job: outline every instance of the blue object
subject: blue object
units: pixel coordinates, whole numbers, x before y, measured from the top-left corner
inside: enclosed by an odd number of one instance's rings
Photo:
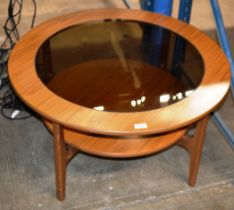
[[[211,6],[212,6],[212,10],[214,15],[216,24],[218,36],[220,44],[224,51],[229,61],[231,68],[232,77],[231,75],[232,86],[231,84],[232,95],[234,98],[234,63],[232,55],[230,46],[228,40],[223,21],[222,15],[217,0],[210,0]],[[214,114],[212,118],[218,128],[225,137],[232,149],[234,149],[234,135],[218,115],[219,114],[215,113]]]
[[[233,59],[231,50],[230,45],[228,41],[228,38],[225,29],[221,12],[217,0],[210,0],[212,8],[212,10],[214,15],[217,28],[217,32],[220,44],[224,51],[228,59],[231,66],[232,76],[231,75],[232,87],[232,95],[234,99],[234,61]],[[233,141],[234,143],[234,138]]]
[[[144,41],[152,43],[150,44],[151,46],[149,50],[148,48],[149,55],[148,62],[153,65],[159,66],[162,52],[163,44],[163,39],[165,39],[168,37],[165,35],[165,31],[161,28],[146,27],[144,30]],[[141,2],[141,6],[143,10],[159,13],[164,15],[171,16],[173,3],[173,0],[142,0]]]
[[[141,2],[141,6],[143,10],[146,10],[162,14],[169,16],[171,16],[172,10],[173,0],[142,0]]]
[[[234,99],[234,63],[230,47],[225,29],[221,12],[217,0],[210,0],[215,19],[219,41],[228,59],[231,66],[232,76],[231,75],[232,85],[232,95]],[[145,10],[156,12],[167,15],[171,16],[172,6],[172,1],[168,0],[140,0],[141,8]],[[221,133],[223,134],[232,149],[234,149],[234,136],[232,132],[222,119],[217,111],[212,114],[212,119]],[[189,23],[190,19],[192,4],[192,0],[180,0],[179,14],[178,19]],[[176,40],[175,47],[175,51],[173,61],[174,66],[179,62],[185,51],[185,46],[181,40]],[[160,43],[161,36],[160,33],[157,33],[152,36],[157,40],[157,43]],[[176,69],[173,69],[177,75]],[[160,50],[158,53],[160,54]]]
[[[172,71],[173,75],[177,76],[179,77],[182,73],[180,68],[178,68],[178,64],[179,64],[181,59],[183,59],[185,52],[186,48],[186,44],[184,40],[182,38],[178,37],[177,37],[175,42],[174,53],[173,52]],[[180,2],[178,19],[185,22],[189,23],[191,14],[192,2],[194,1],[190,0],[181,0]]]
[[[218,113],[219,112],[215,112],[212,114],[212,118],[213,122],[217,125],[216,126],[223,135],[233,150],[234,150],[234,136],[232,132],[227,126]]]
[[[180,1],[179,14],[178,19],[188,23],[190,22],[190,18],[191,14],[192,2],[194,1],[190,0],[182,0]]]

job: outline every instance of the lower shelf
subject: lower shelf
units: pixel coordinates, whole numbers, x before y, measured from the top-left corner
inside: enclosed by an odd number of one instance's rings
[[[155,135],[148,136],[128,137],[129,138],[121,137],[115,137],[103,135],[86,134],[64,127],[63,131],[64,135],[64,139],[65,143],[74,147],[83,152],[94,155],[106,157],[119,158],[125,158],[138,157],[152,154],[167,148],[179,141],[185,134],[188,128],[184,128],[170,133]],[[45,124],[52,133],[53,130],[53,124],[46,120],[44,120]]]

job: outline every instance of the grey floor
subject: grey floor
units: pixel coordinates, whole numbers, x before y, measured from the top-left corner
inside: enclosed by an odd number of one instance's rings
[[[188,156],[187,152],[176,146],[162,153],[145,158],[133,160],[124,160],[120,161],[114,160],[100,159],[82,154],[78,155],[71,163],[68,168],[67,179],[67,195],[66,200],[62,203],[56,200],[55,195],[52,138],[43,125],[38,119],[33,118],[23,121],[10,121],[0,118],[0,134],[1,138],[0,159],[0,210],[29,210],[38,209],[53,210],[64,209],[68,210],[73,209],[132,209],[136,210],[149,209],[202,209],[207,210],[234,209],[234,154],[211,121],[210,121],[205,142],[197,184],[194,188],[190,188],[187,184],[188,162]],[[232,120],[227,117],[227,121]]]
[[[54,172],[53,158],[52,137],[43,125],[41,121],[33,117],[23,121],[9,121],[0,116],[0,210],[67,210],[78,209],[97,210],[104,209],[149,210],[157,209],[164,210],[168,209],[179,210],[234,210],[234,154],[211,120],[208,127],[198,178],[196,186],[192,188],[187,185],[188,164],[189,158],[187,152],[180,148],[175,146],[162,153],[148,157],[139,159],[118,161],[93,157],[81,153],[69,164],[67,175],[67,196],[64,202],[57,201],[55,197]],[[75,3],[81,9],[92,7],[117,6],[122,6],[121,1],[88,0],[84,1],[67,1],[57,0],[50,3],[44,0],[39,0],[38,5],[38,23],[54,15],[74,10]],[[198,0],[194,2],[192,23],[214,38],[214,27],[208,1]],[[234,114],[233,103],[229,97],[220,110],[220,114],[234,132],[234,123],[233,118]],[[225,12],[225,19],[230,37],[234,37],[234,18],[231,18],[232,0],[222,0],[222,7]],[[27,30],[30,14],[30,0],[25,0],[25,6],[22,27],[22,34]],[[5,20],[2,12],[8,1],[1,1],[0,21]],[[136,7],[138,2],[132,1]],[[234,46],[234,38],[230,43]],[[179,1],[175,0],[175,6]]]

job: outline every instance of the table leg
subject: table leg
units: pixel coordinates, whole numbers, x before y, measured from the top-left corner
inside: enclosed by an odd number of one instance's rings
[[[190,155],[190,166],[188,183],[190,186],[194,186],[195,185],[199,167],[202,150],[205,137],[205,134],[209,117],[209,116],[204,117],[204,118],[197,122],[196,127],[196,129],[194,135],[191,137],[187,135],[182,138],[177,144],[182,147],[189,151]]]
[[[57,198],[61,201],[65,199],[65,191],[66,173],[65,154],[65,145],[63,137],[63,132],[62,128],[59,124],[55,124],[54,122],[53,126],[54,144],[55,165],[56,181]]]
[[[66,176],[66,167],[69,162],[78,152],[78,150],[66,144],[65,144],[64,140],[63,129],[61,125],[54,123],[53,126],[54,144],[55,164],[56,183],[57,199],[61,201],[65,199],[65,194]]]

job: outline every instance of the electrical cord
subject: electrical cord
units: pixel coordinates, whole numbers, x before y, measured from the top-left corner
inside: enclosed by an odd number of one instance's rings
[[[11,120],[15,120],[26,119],[31,116],[27,109],[18,98],[13,91],[10,85],[8,78],[8,71],[7,66],[9,55],[16,42],[20,39],[20,35],[17,27],[20,23],[21,19],[23,4],[23,0],[9,0],[8,9],[8,16],[3,27],[6,37],[0,47],[0,111],[2,115],[6,118]],[[34,12],[32,17],[31,28],[35,27],[34,26],[35,20],[37,12],[37,7],[36,0],[32,0],[33,8]],[[123,0],[125,6],[129,9],[133,8],[132,7],[128,0]],[[26,112],[26,115],[23,116],[18,113],[23,113]]]
[[[132,7],[128,0],[123,0],[123,2],[128,9],[131,9]]]
[[[32,116],[31,115],[30,111],[19,99],[15,94],[10,85],[8,77],[8,70],[7,68],[9,55],[15,44],[20,38],[20,35],[18,29],[18,25],[20,24],[22,12],[23,4],[23,0],[9,0],[8,9],[8,14],[5,22],[3,28],[5,34],[5,38],[0,47],[0,112],[5,119],[13,120],[17,120],[26,119]],[[32,0],[33,6],[33,13],[31,25],[30,27],[33,28],[35,21],[36,16],[37,8],[36,0]]]
[[[33,5],[34,9],[34,11],[32,20],[31,27],[32,29],[34,26],[34,24],[37,12],[37,8],[36,1],[34,0],[32,0]]]

